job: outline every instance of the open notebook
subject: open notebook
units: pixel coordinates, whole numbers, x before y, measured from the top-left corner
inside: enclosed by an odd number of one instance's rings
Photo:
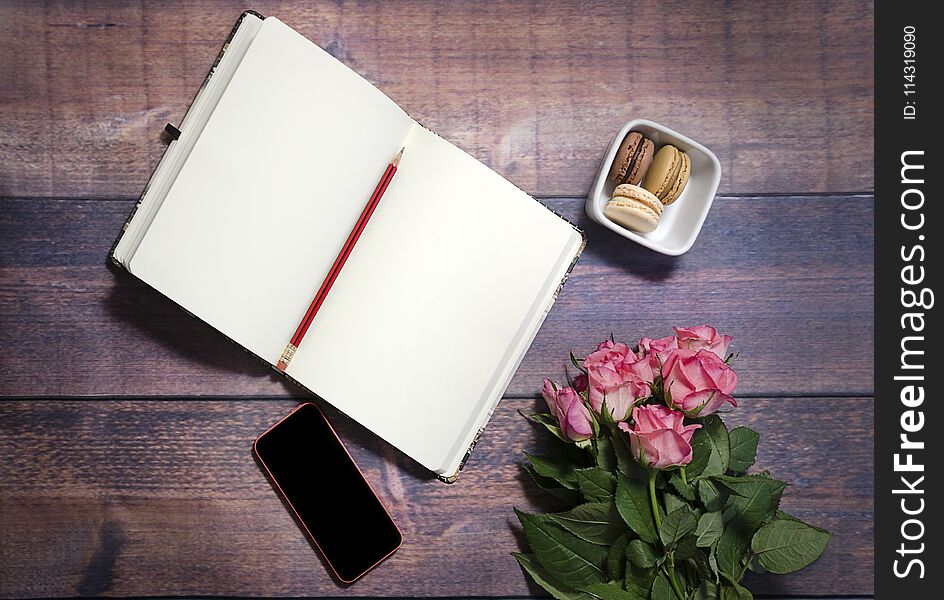
[[[277,19],[244,13],[160,163],[111,255],[117,263],[268,363],[275,365],[391,158],[405,146],[399,169],[285,373],[444,479],[453,480],[537,332],[585,241],[581,232],[472,157],[420,125],[370,83]]]

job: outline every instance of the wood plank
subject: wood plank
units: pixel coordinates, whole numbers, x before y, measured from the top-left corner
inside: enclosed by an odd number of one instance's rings
[[[871,394],[873,324],[872,201],[864,197],[718,198],[694,249],[678,259],[655,254],[587,220],[580,200],[548,200],[549,206],[586,229],[590,242],[506,394],[519,397],[535,395],[545,376],[560,377],[569,352],[586,353],[611,334],[628,341],[670,334],[672,324],[712,323],[735,336],[742,395]],[[125,272],[111,272],[104,258],[132,202],[0,199],[0,315],[0,394],[11,396],[156,395],[284,395],[300,392],[256,359]]]
[[[539,432],[516,413],[517,409],[534,410],[540,400],[503,400],[457,484],[448,485],[429,479],[415,464],[331,409],[327,414],[404,532],[405,545],[386,563],[350,589],[335,585],[249,455],[252,440],[295,405],[292,400],[242,400],[5,401],[0,403],[0,553],[0,596],[119,595],[376,595],[391,596],[521,595],[537,592],[525,580],[509,553],[519,549],[522,539],[511,509],[554,510],[554,504],[520,472],[521,450],[540,451]],[[789,576],[751,577],[754,592],[778,595],[872,594],[872,398],[779,398],[745,400],[727,419],[730,425],[749,424],[763,435],[757,466],[793,483],[784,496],[784,510],[836,532],[825,556],[804,572]]]
[[[869,192],[873,186],[873,22],[871,1],[835,0],[813,3],[757,3],[744,0],[700,4],[696,11],[687,2],[555,2],[443,3],[427,0],[390,3],[322,1],[291,5],[258,0],[252,8],[277,16],[357,70],[428,127],[472,153],[524,189],[538,195],[585,195],[609,139],[629,119],[648,116],[712,147],[723,164],[722,193]],[[159,134],[166,122],[178,124],[244,4],[202,0],[188,3],[34,2],[23,0],[0,5],[0,170],[0,196],[91,197],[137,196],[164,149]]]

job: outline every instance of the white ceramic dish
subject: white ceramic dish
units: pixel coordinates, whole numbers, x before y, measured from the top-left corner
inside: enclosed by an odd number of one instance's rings
[[[592,220],[631,240],[660,253],[675,256],[685,253],[693,246],[711,206],[721,178],[721,166],[716,156],[707,148],[691,139],[655,122],[644,119],[635,119],[624,125],[611,143],[592,186],[586,202],[586,212]],[[691,160],[691,173],[690,178],[682,194],[673,204],[665,207],[658,227],[651,233],[638,233],[625,228],[607,218],[602,211],[611,197],[616,185],[608,176],[620,144],[630,131],[637,131],[652,139],[657,149],[665,144],[671,144],[688,154]]]

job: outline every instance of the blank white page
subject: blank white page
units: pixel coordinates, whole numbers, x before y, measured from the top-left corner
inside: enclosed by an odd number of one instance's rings
[[[130,262],[130,271],[252,352],[274,364],[296,328],[381,175],[414,124],[401,109],[367,81],[289,27],[271,17],[266,18]]]
[[[289,366],[290,375],[431,470],[447,476],[455,472],[470,443],[500,397],[553,300],[555,292],[582,243],[581,235],[570,225],[480,162],[427,130],[417,127],[408,139],[400,168]]]

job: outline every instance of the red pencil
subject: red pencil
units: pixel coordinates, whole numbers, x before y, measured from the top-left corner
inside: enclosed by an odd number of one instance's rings
[[[332,286],[374,211],[379,203],[398,168],[404,149],[402,148],[388,166],[363,210],[359,218],[329,271],[290,341],[285,348],[277,364],[277,369],[282,372],[287,368],[310,325],[319,310]]]

